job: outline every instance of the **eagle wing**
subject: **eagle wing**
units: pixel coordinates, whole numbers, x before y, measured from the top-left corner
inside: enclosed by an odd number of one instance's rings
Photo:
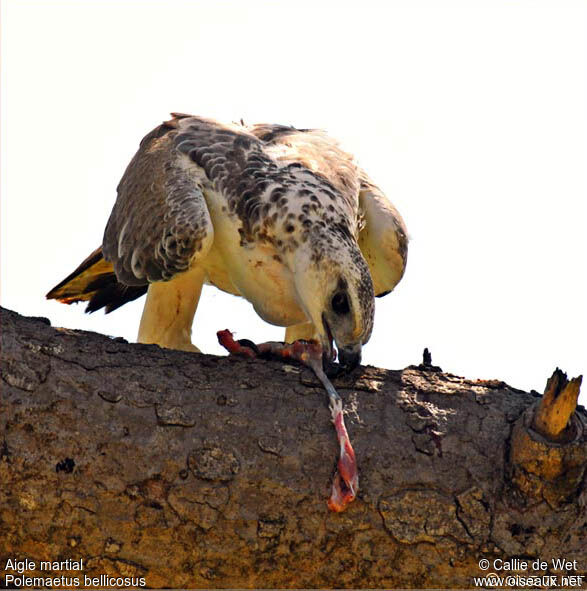
[[[339,149],[337,143],[318,130],[303,130],[277,125],[225,125],[204,118],[174,114],[173,119],[161,125],[144,138],[137,153],[129,165],[118,187],[118,198],[105,231],[103,246],[105,259],[113,263],[118,280],[128,285],[143,285],[155,281],[167,280],[188,269],[208,252],[214,238],[214,230],[204,195],[212,191],[223,196],[227,215],[236,215],[240,220],[241,247],[253,242],[281,239],[288,244],[290,225],[306,225],[313,212],[319,211],[321,223],[358,237],[358,244],[371,270],[376,296],[384,295],[393,289],[403,275],[407,254],[407,233],[401,216],[380,190],[354,162],[351,156]]]
[[[118,196],[104,233],[103,246],[104,258],[113,264],[117,279],[123,284],[136,286],[169,279],[187,270],[200,258],[204,257],[213,243],[214,231],[203,192],[204,180],[195,175],[183,165],[180,154],[174,149],[179,118],[174,118],[156,128],[143,139],[137,152],[127,168],[117,188]]]
[[[363,226],[359,235],[359,247],[368,264],[373,282],[374,292],[377,297],[381,297],[393,290],[404,274],[407,261],[408,236],[405,224],[399,212],[364,172],[360,171],[360,182],[359,203],[363,217]]]

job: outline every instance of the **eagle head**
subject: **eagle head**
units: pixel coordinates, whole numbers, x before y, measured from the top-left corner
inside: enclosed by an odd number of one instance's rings
[[[346,233],[333,238],[331,234],[327,239],[309,241],[312,245],[307,249],[302,248],[296,258],[294,274],[298,298],[302,307],[316,329],[317,335],[322,345],[326,363],[333,361],[335,356],[333,342],[337,345],[339,363],[349,370],[360,364],[362,347],[369,339],[372,331],[374,314],[374,289],[368,266],[355,240]]]

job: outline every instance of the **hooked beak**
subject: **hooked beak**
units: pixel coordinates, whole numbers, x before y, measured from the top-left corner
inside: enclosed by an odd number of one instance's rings
[[[323,353],[323,365],[325,369],[330,365],[333,365],[336,358],[336,352],[333,345],[334,339],[332,333],[323,313],[322,317],[322,321],[326,338],[322,341]]]
[[[361,344],[350,347],[344,348],[340,348],[338,352],[339,362],[342,367],[347,371],[351,371],[357,367],[360,363],[361,359]]]
[[[349,372],[356,368],[360,363],[361,359],[361,344],[354,345],[349,347],[338,347],[338,357],[339,363],[335,364],[336,356],[336,352],[333,345],[334,339],[327,321],[323,314],[322,321],[327,339],[326,344],[322,342],[323,350],[323,367],[327,376],[332,378],[343,373]]]

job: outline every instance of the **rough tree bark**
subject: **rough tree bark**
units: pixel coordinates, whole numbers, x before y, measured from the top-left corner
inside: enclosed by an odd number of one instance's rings
[[[567,574],[585,576],[587,415],[579,406],[556,443],[539,434],[532,421],[540,395],[518,391],[499,381],[474,381],[446,373],[428,364],[395,372],[366,366],[335,382],[348,410],[346,421],[359,463],[361,493],[342,515],[328,512],[326,502],[338,452],[325,393],[309,370],[281,363],[183,353],[134,344],[92,333],[52,328],[45,319],[26,318],[2,309],[2,345],[0,425],[0,573],[8,559],[54,560],[83,559],[83,575],[144,576],[149,587],[371,587],[473,587],[472,577],[485,574],[477,565],[480,558],[509,560],[513,557],[578,560],[578,568],[567,568]],[[556,574],[549,562],[547,571],[517,570],[518,574]]]

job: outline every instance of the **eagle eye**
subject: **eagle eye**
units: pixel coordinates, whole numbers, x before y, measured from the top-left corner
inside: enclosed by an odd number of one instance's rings
[[[341,315],[347,314],[350,310],[349,302],[346,294],[342,292],[337,292],[333,297],[331,301],[332,308],[335,313]]]

